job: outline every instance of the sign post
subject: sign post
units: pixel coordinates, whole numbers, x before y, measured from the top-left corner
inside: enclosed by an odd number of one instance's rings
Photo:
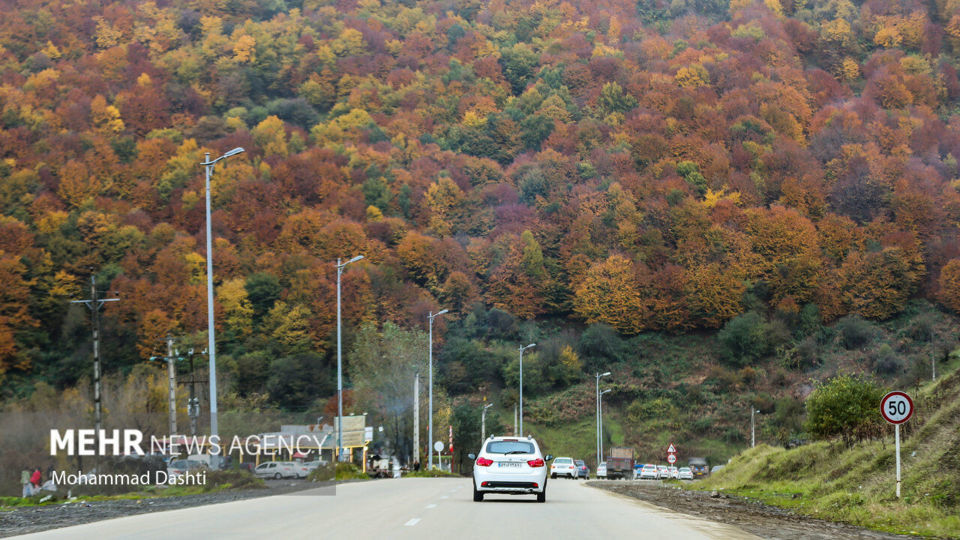
[[[670,444],[667,450],[667,460],[670,465],[674,465],[676,463],[677,459],[676,455],[677,451],[673,443]]]
[[[900,447],[900,434],[899,425],[907,421],[912,417],[914,410],[912,399],[906,393],[899,391],[894,391],[885,395],[881,401],[881,413],[884,419],[895,426],[896,475],[896,497],[899,499],[901,495],[901,470]]]

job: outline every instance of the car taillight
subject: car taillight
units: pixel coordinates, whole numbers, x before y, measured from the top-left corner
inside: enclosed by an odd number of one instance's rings
[[[539,458],[532,460],[528,460],[527,463],[530,467],[541,467],[545,466],[545,463],[543,459]]]
[[[476,462],[476,465],[479,466],[485,467],[490,466],[493,464],[493,460],[487,458],[481,457],[479,457]]]

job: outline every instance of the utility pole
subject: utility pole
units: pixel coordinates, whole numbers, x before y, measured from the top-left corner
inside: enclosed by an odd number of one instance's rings
[[[171,436],[177,434],[176,401],[175,395],[176,389],[176,376],[175,359],[173,348],[173,337],[167,336],[167,355],[166,359],[168,367],[169,389],[169,432]]]
[[[420,422],[419,399],[419,372],[416,372],[414,379],[414,408],[413,431],[413,463],[420,463],[419,429]]]
[[[602,416],[602,395],[603,395],[611,391],[611,389],[607,389],[599,393],[598,398],[598,406],[600,413],[600,420],[599,425],[601,433],[600,445],[600,449],[601,455],[603,450],[603,440],[602,433],[603,429]]]
[[[90,299],[84,300],[74,300],[70,303],[81,303],[87,306],[90,310],[93,330],[94,391],[95,432],[98,441],[102,426],[102,397],[101,378],[100,349],[99,345],[100,339],[100,310],[105,302],[109,302],[118,301],[118,298],[99,298],[96,286],[96,280],[95,275],[91,275],[91,295]]]
[[[432,352],[432,325],[435,318],[448,312],[448,308],[436,313],[428,312],[429,330],[428,368],[429,370],[429,387],[428,392],[429,396],[428,421],[428,443],[430,447],[428,449],[429,454],[428,465],[428,469],[433,469],[433,451],[434,453],[433,442],[433,375]]]
[[[486,438],[485,433],[485,418],[487,409],[493,405],[492,403],[483,405],[482,409],[481,424],[481,445]]]
[[[337,272],[337,359],[338,411],[337,432],[338,436],[337,447],[337,455],[338,461],[345,461],[345,456],[343,451],[342,436],[343,427],[342,420],[343,401],[342,372],[342,355],[341,332],[341,278],[344,268],[349,264],[363,259],[362,254],[343,263],[339,257],[336,264]]]
[[[755,409],[751,405],[751,448],[755,448],[755,414],[761,412]]]
[[[518,425],[518,414],[517,405],[515,405],[514,416],[514,424],[513,435],[517,437]]]
[[[536,343],[532,343],[525,346],[518,347],[520,356],[519,361],[519,436],[523,437],[523,352],[527,349],[534,347]]]
[[[600,400],[599,379],[612,374],[608,371],[600,374],[598,371],[595,375],[596,383],[595,415],[596,425],[596,443],[597,459],[596,466],[599,467],[599,465],[603,460],[601,446],[601,423]]]
[[[188,403],[188,415],[190,419],[190,424],[191,436],[196,436],[197,430],[198,420],[200,413],[199,399],[196,395],[196,378],[194,370],[193,357],[194,352],[192,348],[189,352],[190,368],[191,373],[190,396]]]
[[[237,154],[244,152],[243,148],[237,147],[211,161],[209,152],[205,153],[205,160],[200,164],[204,166],[205,174],[205,208],[206,257],[208,334],[209,376],[210,394],[210,430],[211,440],[215,437],[219,440],[218,429],[218,415],[216,377],[216,357],[214,311],[213,262],[213,251],[211,213],[211,193],[210,182],[216,163]],[[219,456],[214,456],[214,469],[219,467]]]

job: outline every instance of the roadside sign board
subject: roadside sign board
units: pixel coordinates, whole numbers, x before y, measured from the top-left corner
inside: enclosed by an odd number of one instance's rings
[[[434,448],[437,453],[442,452],[444,446],[442,442],[443,441],[436,441],[434,445]]]
[[[912,400],[909,395],[901,391],[892,391],[884,396],[881,400],[881,414],[886,421],[894,425],[895,429],[896,476],[896,496],[899,500],[901,493],[901,471],[900,442],[900,424],[904,423],[912,417],[914,410],[914,406]]]
[[[914,410],[912,399],[906,393],[899,391],[892,391],[884,396],[881,402],[881,413],[884,419],[888,422],[896,425],[904,423],[912,417]]]
[[[677,459],[675,454],[671,453],[672,454],[668,454],[667,459],[668,463],[672,465],[676,463]]]
[[[677,452],[677,451],[674,445],[671,443],[668,448],[667,451],[669,454],[673,454]]]

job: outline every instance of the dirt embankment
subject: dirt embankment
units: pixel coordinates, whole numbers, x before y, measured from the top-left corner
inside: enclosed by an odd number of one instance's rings
[[[900,539],[909,537],[879,532],[844,524],[825,521],[800,515],[740,497],[708,492],[688,491],[672,486],[650,481],[590,481],[587,485],[638,499],[664,508],[714,521],[733,525],[763,538],[790,540],[800,538],[818,540],[849,539]]]

